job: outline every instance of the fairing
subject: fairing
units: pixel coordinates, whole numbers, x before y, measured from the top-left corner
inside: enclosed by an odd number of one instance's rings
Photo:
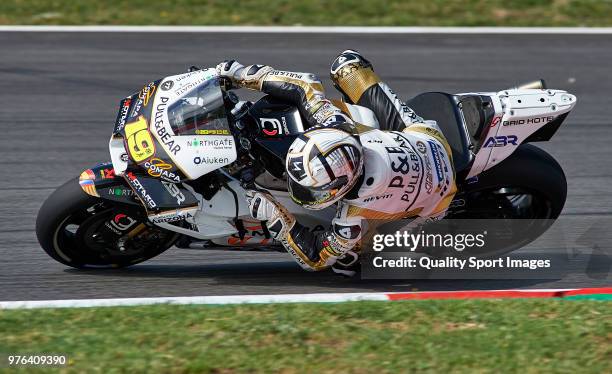
[[[129,186],[127,186],[123,178],[115,176],[112,163],[103,163],[82,172],[79,178],[79,183],[84,192],[92,196],[117,202],[141,206],[140,201],[136,199],[136,195]]]
[[[467,177],[472,177],[499,164],[516,150],[520,144],[530,141],[544,140],[550,137],[576,104],[576,97],[562,90],[540,89],[511,89],[494,94],[488,93],[492,98],[496,114],[487,129],[482,145],[478,151],[470,171]]]
[[[139,92],[123,100],[120,104],[114,131],[109,144],[112,162],[117,176],[130,172],[164,180],[174,183],[195,179],[212,171],[229,164],[236,159],[236,149],[227,119],[218,77],[213,68],[168,77],[148,84]]]

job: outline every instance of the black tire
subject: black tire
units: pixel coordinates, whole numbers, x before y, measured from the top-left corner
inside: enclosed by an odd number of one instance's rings
[[[72,179],[54,191],[41,206],[36,221],[36,232],[38,240],[41,246],[48,255],[60,263],[77,268],[90,267],[103,268],[108,267],[113,268],[129,266],[149,259],[158,255],[173,245],[179,235],[148,224],[142,231],[146,233],[150,232],[160,237],[148,247],[134,249],[123,253],[119,251],[105,250],[101,247],[92,245],[91,241],[83,240],[84,227],[92,228],[94,224],[100,225],[105,216],[111,217],[114,211],[122,208],[101,199],[86,194],[79,185],[78,179]],[[67,229],[67,225],[77,226],[76,232],[72,233]],[[142,218],[137,223],[145,223],[147,218]],[[116,243],[108,243],[109,249]]]
[[[560,214],[564,206],[567,195],[567,181],[562,168],[556,160],[545,151],[531,144],[525,144],[518,147],[516,151],[498,165],[478,176],[478,183],[464,185],[462,192],[467,193],[479,190],[509,187],[516,187],[535,192],[546,198],[550,204],[550,212],[535,218],[546,219],[556,219]]]
[[[492,223],[490,227],[500,228],[499,222],[505,223],[503,236],[507,241],[495,241],[496,248],[483,248],[483,252],[469,253],[463,254],[484,257],[499,256],[527,245],[542,235],[554,222],[559,216],[564,206],[567,195],[567,184],[565,174],[556,160],[545,151],[533,145],[526,144],[520,146],[512,155],[493,168],[479,175],[476,181],[471,181],[462,185],[449,210],[448,218],[453,219],[506,220]],[[522,197],[524,200],[520,209],[515,207]],[[506,203],[494,204],[507,198]]]

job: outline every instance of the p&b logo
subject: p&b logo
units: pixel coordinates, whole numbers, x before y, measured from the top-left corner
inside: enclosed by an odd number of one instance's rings
[[[506,136],[501,136],[489,137],[485,143],[483,147],[485,148],[494,147],[503,147],[509,145],[513,145],[518,146],[518,140],[517,136],[513,135],[510,135]]]

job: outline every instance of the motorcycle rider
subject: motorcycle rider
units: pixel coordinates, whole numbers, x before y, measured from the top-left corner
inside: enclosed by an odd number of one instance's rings
[[[251,216],[266,223],[268,230],[305,270],[316,271],[331,267],[336,273],[353,276],[358,257],[360,240],[369,229],[368,219],[392,220],[413,218],[412,224],[443,217],[456,192],[455,177],[450,146],[434,121],[425,121],[406,105],[375,73],[371,63],[356,51],[348,49],[336,57],[331,66],[331,79],[348,103],[363,106],[373,111],[379,123],[380,130],[354,123],[345,102],[327,100],[321,82],[314,74],[282,71],[263,65],[244,66],[233,60],[222,62],[217,67],[218,73],[229,80],[234,88],[247,88],[260,91],[296,105],[310,127],[293,142],[286,158],[286,166],[289,192],[294,201],[309,209],[323,209],[337,202],[337,212],[330,229],[318,234],[312,233],[295,220],[294,216],[269,194],[261,191],[247,191]]]

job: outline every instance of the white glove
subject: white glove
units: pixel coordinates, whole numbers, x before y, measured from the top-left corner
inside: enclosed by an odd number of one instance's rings
[[[234,60],[227,60],[220,63],[216,66],[217,73],[222,77],[227,79],[231,82],[233,87],[240,87],[239,82],[239,72],[245,67],[238,62]]]
[[[255,90],[261,90],[261,86],[264,78],[267,74],[274,70],[272,67],[258,64],[246,66],[246,67],[234,60],[228,60],[230,61],[225,61],[217,65],[216,70],[220,76],[230,80],[232,84],[233,88],[247,88]]]
[[[295,219],[293,215],[286,210],[286,208],[276,201],[273,196],[268,193],[254,190],[246,190],[246,198],[249,205],[249,211],[252,217],[261,221],[267,221],[265,224],[273,238],[283,238],[295,224]]]

